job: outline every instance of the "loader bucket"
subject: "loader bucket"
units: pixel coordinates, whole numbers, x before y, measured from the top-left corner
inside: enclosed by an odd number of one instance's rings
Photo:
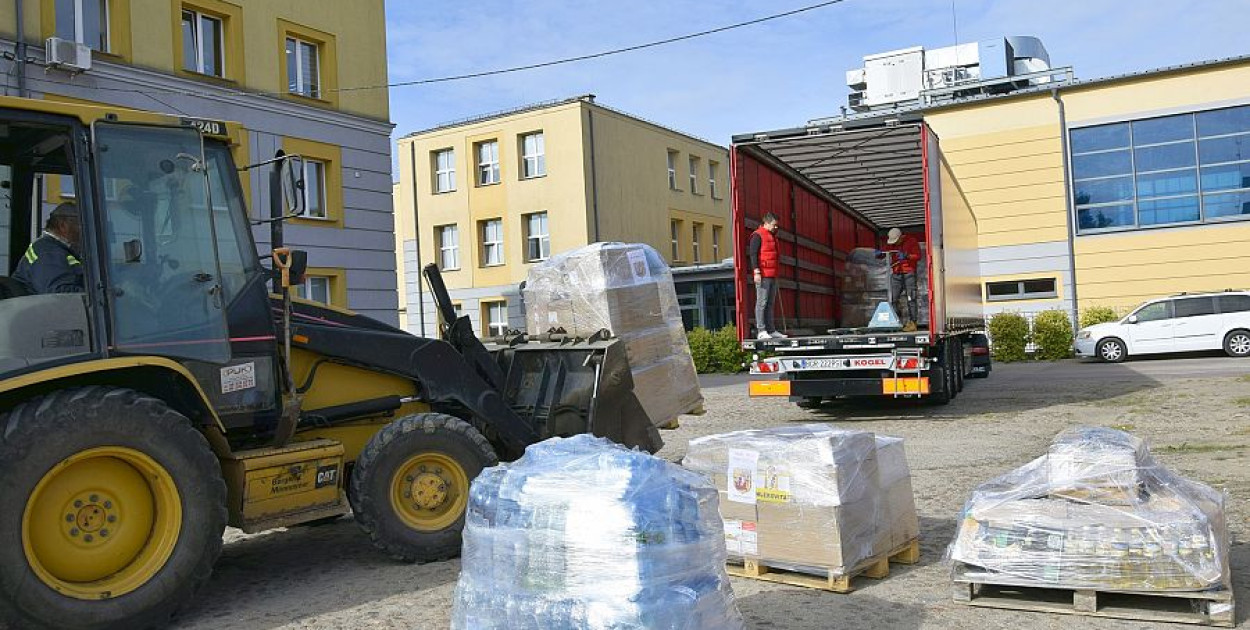
[[[543,438],[589,433],[653,453],[663,447],[663,441],[635,395],[630,366],[622,343],[616,339],[571,339],[556,335],[529,339],[519,338],[510,343],[489,343],[485,346],[496,358],[505,375],[503,397],[513,410]]]

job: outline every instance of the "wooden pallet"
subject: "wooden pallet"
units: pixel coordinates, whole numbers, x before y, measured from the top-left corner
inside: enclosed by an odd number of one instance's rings
[[[996,583],[983,576],[971,576],[957,569],[952,591],[954,601],[973,606],[1028,611],[1214,626],[1235,627],[1235,609],[1233,591],[1229,588],[1206,591],[1172,592],[1154,592],[1034,587]]]
[[[902,564],[916,564],[920,555],[918,539],[913,539],[887,553],[872,557],[861,562],[849,571],[835,575],[833,570],[826,571],[823,575],[770,566],[767,561],[748,559],[742,564],[727,564],[726,569],[730,575],[801,587],[814,588],[839,593],[848,593],[853,591],[852,578],[861,576],[874,579],[882,579],[889,575],[891,562]]]

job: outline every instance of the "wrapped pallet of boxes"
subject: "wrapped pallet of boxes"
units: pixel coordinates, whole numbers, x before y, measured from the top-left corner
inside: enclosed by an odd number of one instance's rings
[[[860,328],[868,326],[880,302],[890,302],[891,267],[887,258],[877,258],[875,249],[869,248],[856,248],[848,255],[842,278],[841,301],[841,326],[847,328]],[[928,260],[922,247],[920,260],[917,265],[918,324],[925,324],[929,322]],[[906,313],[898,313],[902,319],[906,317]],[[898,301],[891,303],[898,310]]]
[[[701,411],[703,401],[688,344],[670,270],[659,255],[651,247],[641,244],[597,243],[556,256],[531,268],[523,293],[528,331],[533,336],[557,330],[585,338],[607,329],[624,343],[634,382],[634,390],[648,416],[656,426],[671,426],[679,415]]]
[[[484,470],[472,483],[465,526],[460,578],[455,589],[451,628],[462,630],[730,630],[743,627],[724,566],[726,555],[715,490],[704,477],[641,451],[632,451],[607,440],[582,434],[568,439],[554,438],[528,447],[520,460]]]
[[[867,560],[890,553],[900,544],[915,539],[918,530],[910,479],[901,440],[893,438],[878,439],[870,432],[838,430],[821,424],[729,433],[693,439],[682,465],[710,476],[719,491],[728,554],[737,561],[749,560],[773,569],[816,575],[847,576]]]
[[[1181,477],[1159,465],[1150,454],[1144,442],[1127,433],[1107,428],[1076,428],[1057,435],[1047,454],[978,488],[963,510],[957,535],[948,552],[958,582],[1108,591],[1159,592],[1227,590],[1229,583],[1229,541],[1225,519],[1223,493]]]

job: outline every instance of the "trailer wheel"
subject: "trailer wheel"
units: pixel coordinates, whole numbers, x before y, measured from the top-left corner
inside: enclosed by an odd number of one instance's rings
[[[807,397],[796,403],[799,408],[812,410],[821,408],[824,399],[820,397]]]
[[[351,501],[356,520],[378,548],[403,561],[441,561],[460,555],[461,537],[472,480],[485,468],[499,463],[496,453],[482,434],[463,420],[442,414],[427,413],[407,416],[393,422],[374,435],[355,464],[351,480]]]
[[[956,388],[957,392],[962,392],[965,386],[966,368],[964,361],[963,346],[960,344],[955,348],[956,360],[953,365],[955,370],[956,384]]]
[[[943,352],[945,356],[941,357],[941,363],[936,371],[931,368],[930,378],[931,382],[930,393],[926,400],[930,405],[939,406],[949,404],[953,398],[952,386],[953,382],[951,365],[949,359],[949,352]],[[933,383],[935,376],[938,383]]]

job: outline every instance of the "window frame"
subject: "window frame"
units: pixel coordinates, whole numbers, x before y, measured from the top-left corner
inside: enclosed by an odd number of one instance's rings
[[[701,159],[697,156],[689,154],[688,159],[690,193],[696,195],[701,195],[698,188],[698,181],[701,170]]]
[[[329,162],[313,157],[303,157],[302,175],[304,186],[303,191],[304,213],[298,218],[319,221],[333,221],[328,202],[328,186],[327,182],[329,167]],[[312,207],[309,196],[311,192],[308,183],[310,179],[309,175],[310,169],[320,170],[317,191],[322,215],[311,214]]]
[[[547,175],[545,155],[545,133],[541,130],[519,135],[519,140],[521,159],[521,179],[525,180],[542,178]],[[536,139],[535,144],[536,153],[531,154],[527,145],[528,139]]]
[[[541,262],[549,259],[551,255],[550,236],[549,214],[546,210],[522,215],[522,221],[525,231],[525,254],[527,263]],[[531,220],[542,216],[542,223],[545,231],[537,235],[533,233]],[[537,241],[538,257],[532,256],[535,241]]]
[[[506,299],[493,299],[479,301],[479,309],[482,329],[487,338],[500,337],[507,333],[508,329],[508,303]],[[502,316],[502,321],[497,323],[492,319],[492,312],[494,308],[500,308]],[[495,335],[493,329],[498,327],[501,332]]]
[[[718,193],[717,182],[720,162],[708,159],[708,184],[709,196],[713,199],[721,199]]]
[[[476,165],[475,180],[476,186],[481,187],[496,185],[502,183],[502,176],[499,153],[499,141],[495,140],[486,140],[474,143],[474,157]],[[493,155],[489,155],[491,161],[483,161],[482,151],[489,146],[493,146]],[[490,182],[482,176],[486,174],[491,175],[494,179]]]
[[[692,262],[696,264],[701,262],[700,242],[701,240],[703,226],[704,224],[700,222],[692,222]]]
[[[74,11],[73,21],[74,29],[74,34],[71,40],[76,43],[88,46],[92,51],[107,54],[113,54],[113,37],[111,21],[112,13],[114,9],[112,0],[63,0],[72,4]],[[103,47],[99,50],[87,42],[85,37],[83,21],[83,8],[84,2],[98,2],[102,3],[103,11],[100,21],[102,32]],[[54,18],[51,27],[52,34],[57,37],[61,37],[61,33],[57,31],[57,26]],[[57,2],[53,0],[53,15],[54,17],[61,7],[56,6]]]
[[[195,55],[195,68],[187,68],[185,54],[183,57],[181,70],[219,79],[226,79],[227,57],[227,20],[223,17],[207,13],[193,6],[182,5],[181,10],[180,24],[184,23],[183,20],[188,13],[193,17],[193,28]],[[202,20],[212,20],[218,24],[217,48],[218,56],[218,73],[204,72],[204,58],[202,24]],[[185,40],[183,44],[185,53]]]
[[[506,253],[504,247],[504,234],[502,217],[501,218],[485,219],[479,221],[479,232],[478,236],[481,244],[480,253],[480,266],[484,268],[505,266],[506,262]],[[488,240],[488,230],[492,224],[498,224],[498,233],[497,240]],[[498,262],[491,262],[491,246],[497,247],[498,253]]]
[[[457,271],[461,269],[459,254],[459,239],[458,224],[454,223],[434,226],[436,246],[439,254],[439,266],[441,271]],[[454,266],[447,266],[446,259],[450,252]],[[454,238],[449,240],[447,236],[449,231],[454,232]]]
[[[1046,300],[1059,298],[1059,286],[1058,279],[1054,277],[1037,277],[1008,280],[989,280],[984,283],[984,302],[990,302]],[[1040,292],[1035,291],[1031,292],[1025,290],[1025,284],[1031,282],[1050,282],[1053,290]],[[996,295],[991,292],[991,285],[998,285],[1005,286],[1015,284],[1017,290],[1013,293]]]
[[[333,305],[333,282],[334,278],[331,276],[308,274],[304,276],[304,281],[298,285],[299,289],[297,293],[298,297],[314,302],[327,305]],[[325,280],[325,289],[326,301],[317,300],[311,297],[313,280]]]
[[[682,260],[681,255],[680,241],[681,231],[683,224],[682,220],[670,218],[670,231],[672,251],[672,258],[670,262],[679,262]]]
[[[675,150],[669,149],[667,151],[667,165],[669,189],[673,191],[681,191],[677,186],[676,165],[679,152]]]
[[[449,147],[444,149],[439,149],[431,151],[431,159],[433,168],[434,178],[433,184],[434,194],[443,194],[457,191],[456,180],[455,147]],[[443,167],[440,160],[443,155],[449,156],[447,169]],[[442,177],[446,174],[449,187],[443,189],[442,182]]]
[[[1143,230],[1172,228],[1250,220],[1250,213],[1213,214],[1232,199],[1244,209],[1250,202],[1250,186],[1223,187],[1204,182],[1205,177],[1213,168],[1239,166],[1241,172],[1250,171],[1250,154],[1231,161],[1204,162],[1203,153],[1204,143],[1229,138],[1244,138],[1250,145],[1250,127],[1203,131],[1203,117],[1219,112],[1239,110],[1250,111],[1250,103],[1232,106],[1193,110],[1067,128],[1069,172],[1068,193],[1072,201],[1072,219],[1077,236]],[[1180,145],[1193,144],[1193,164],[1142,171],[1138,161],[1140,150]],[[1076,163],[1078,158],[1112,153],[1126,151],[1129,158],[1129,172],[1077,178]],[[1077,195],[1079,185],[1087,182],[1110,181],[1127,177],[1131,184],[1127,199],[1090,203],[1080,203]],[[1186,138],[1137,143],[1137,127],[1151,122],[1170,118],[1187,120],[1190,136]],[[1111,127],[1123,124],[1127,130],[1127,145],[1076,150],[1074,138],[1084,131]],[[1170,211],[1184,211],[1190,202],[1196,206],[1197,218],[1166,222],[1142,223],[1143,206],[1182,200],[1186,205]],[[1192,191],[1142,194],[1141,183],[1153,175],[1192,174],[1194,178]],[[1132,213],[1132,224],[1085,228],[1081,227],[1082,211],[1112,208],[1118,213],[1127,211]],[[1169,212],[1167,207],[1159,207],[1155,212]],[[1247,178],[1243,176],[1240,183],[1244,184]]]
[[[721,226],[713,225],[711,229],[712,244],[713,262],[719,263],[723,260],[720,255],[720,238],[722,230]]]
[[[324,54],[322,48],[322,43],[303,38],[296,34],[287,32],[285,36],[285,42],[294,42],[294,59],[287,58],[287,93],[296,96],[318,100],[322,100],[325,86],[322,74]],[[305,46],[313,49],[316,54],[316,61],[315,92],[305,92],[303,84],[305,79],[302,71]],[[292,89],[290,82],[291,71],[290,66],[292,60],[295,64],[296,87]]]

